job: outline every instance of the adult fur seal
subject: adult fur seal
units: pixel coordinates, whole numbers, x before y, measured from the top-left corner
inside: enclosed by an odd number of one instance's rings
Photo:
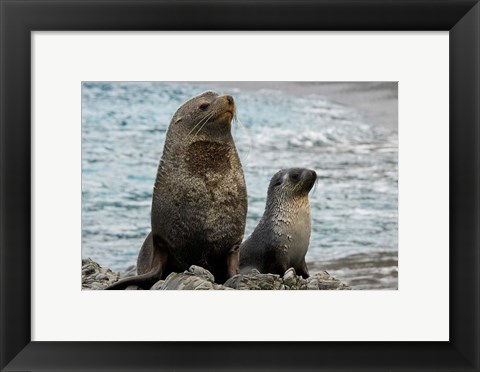
[[[261,220],[249,238],[240,247],[240,262],[241,272],[247,272],[254,268],[263,273],[272,273],[282,275],[292,266],[296,273],[307,279],[309,275],[305,260],[311,232],[311,216],[308,195],[316,180],[316,173],[312,170],[300,168],[290,168],[276,173],[272,178],[269,185],[265,211]]]
[[[181,272],[193,265],[201,266],[211,271],[218,283],[222,283],[232,276],[239,272],[239,248],[244,234],[247,210],[247,197],[245,181],[240,160],[231,133],[231,123],[236,108],[232,96],[220,96],[216,93],[209,91],[191,99],[182,105],[175,113],[167,131],[163,153],[158,169],[154,188],[151,215],[151,232],[147,237],[140,251],[137,262],[138,276],[126,279],[115,283],[106,289],[123,289],[132,284],[147,289],[160,279],[165,278],[170,272]]]

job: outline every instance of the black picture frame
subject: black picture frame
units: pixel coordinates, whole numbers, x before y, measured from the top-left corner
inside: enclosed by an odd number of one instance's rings
[[[479,282],[479,204],[480,6],[477,0],[327,0],[193,1],[141,0],[98,1],[84,0],[0,0],[1,51],[0,132],[1,176],[0,213],[0,323],[0,367],[2,371],[58,371],[247,370],[297,371],[318,370],[435,370],[480,371],[479,344]],[[31,333],[31,124],[31,32],[38,30],[62,31],[67,30],[117,31],[132,30],[384,30],[449,30],[450,52],[450,287],[450,342],[268,342],[247,343],[225,342],[31,342]]]

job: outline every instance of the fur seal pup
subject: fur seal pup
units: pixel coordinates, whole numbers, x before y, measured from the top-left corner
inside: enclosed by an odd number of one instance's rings
[[[106,289],[123,289],[130,285],[137,285],[147,290],[157,281],[164,278],[172,272],[181,272],[193,265],[201,266],[211,272],[218,283],[222,283],[239,272],[239,247],[242,241],[245,229],[247,209],[247,193],[242,167],[231,133],[231,124],[235,111],[235,104],[232,96],[220,96],[214,92],[208,91],[185,102],[176,112],[171,121],[166,135],[164,148],[158,169],[153,194],[151,217],[152,231],[147,237],[140,251],[137,262],[138,276],[125,279],[112,285]]]
[[[317,176],[315,171],[301,168],[291,168],[277,172],[272,178],[269,184],[265,211],[262,218],[254,231],[246,241],[242,243],[240,250],[240,264],[241,272],[245,273],[255,268],[262,273],[270,273],[282,275],[291,267],[295,268],[296,273],[307,279],[309,275],[305,260],[311,232],[311,216],[308,195],[316,180]]]

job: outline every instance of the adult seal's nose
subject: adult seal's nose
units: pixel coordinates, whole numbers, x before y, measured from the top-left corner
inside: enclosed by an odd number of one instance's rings
[[[232,105],[234,102],[234,100],[232,96],[228,95],[226,96],[225,96],[229,104]]]

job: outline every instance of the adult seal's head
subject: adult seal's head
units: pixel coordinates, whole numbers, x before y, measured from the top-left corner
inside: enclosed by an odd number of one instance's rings
[[[239,271],[239,246],[243,238],[247,209],[247,193],[242,168],[231,133],[231,125],[235,110],[234,99],[230,96],[220,96],[216,93],[208,91],[187,101],[174,114],[167,131],[163,153],[158,169],[153,194],[151,218],[152,229],[142,247],[137,260],[137,269],[139,276],[116,283],[108,289],[122,289],[131,284],[135,284],[148,289],[156,281],[167,276],[170,272],[180,272],[188,269],[192,265],[202,266],[212,272],[217,282],[221,283]]]
[[[262,273],[271,273],[283,275],[288,268],[293,267],[297,273],[305,278],[309,276],[305,258],[308,249],[311,230],[311,215],[308,195],[316,180],[316,173],[312,170],[301,168],[290,168],[276,173],[272,178],[269,185],[264,215],[252,234],[240,247],[240,266],[243,273],[255,268]]]
[[[231,124],[235,111],[235,103],[233,97],[229,96],[219,96],[216,92],[208,91],[185,102],[175,113],[172,119],[168,132],[169,138],[179,137],[187,143],[197,142],[201,138],[206,138],[209,140],[217,139],[222,141],[231,139]],[[186,144],[182,141],[177,144]]]

